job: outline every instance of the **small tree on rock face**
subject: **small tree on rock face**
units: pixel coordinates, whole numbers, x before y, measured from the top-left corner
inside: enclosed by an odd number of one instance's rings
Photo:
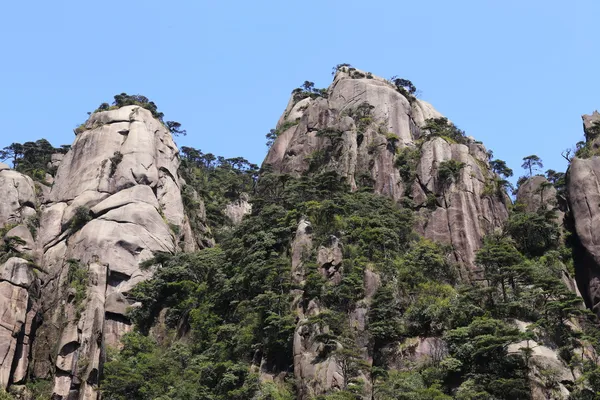
[[[302,86],[303,89],[308,92],[312,92],[314,88],[314,83],[309,81],[305,81]]]
[[[541,159],[536,155],[529,155],[531,156],[524,157],[523,160],[522,168],[529,171],[529,177],[533,176],[533,171],[536,170],[543,168],[543,164]]]
[[[390,79],[398,89],[402,88],[403,89],[407,92],[412,95],[414,95],[417,89],[416,88],[414,84],[409,80],[401,78],[395,76]]]
[[[174,121],[166,121],[165,124],[166,126],[173,135],[177,136],[182,135],[182,136],[186,136],[187,134],[186,130],[182,129],[181,128],[181,123]]]
[[[507,166],[506,162],[502,160],[497,159],[489,162],[492,169],[497,175],[502,176],[505,178],[508,178],[514,175],[512,169]]]

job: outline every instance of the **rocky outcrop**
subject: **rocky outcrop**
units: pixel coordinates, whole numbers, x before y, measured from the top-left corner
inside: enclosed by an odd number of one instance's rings
[[[467,278],[474,267],[474,257],[483,237],[497,228],[501,227],[508,216],[507,205],[509,200],[503,190],[498,185],[488,163],[487,151],[481,144],[473,142],[467,144],[451,143],[440,136],[428,140],[422,145],[416,171],[416,178],[411,186],[410,195],[419,212],[419,224],[418,229],[424,236],[440,243],[448,244],[453,247],[455,259],[462,265],[467,267],[463,278]],[[439,171],[442,164],[452,161],[460,163],[460,169],[456,176],[450,179],[441,180]]]
[[[576,262],[576,274],[580,289],[587,303],[596,313],[600,315],[600,233],[598,229],[600,222],[600,181],[598,177],[600,173],[600,157],[593,157],[589,159],[574,158],[571,163],[568,172],[567,184],[568,188],[568,200],[579,245],[577,248],[578,252]]]
[[[303,289],[294,289],[292,293],[294,300],[294,308],[299,316],[293,338],[294,375],[297,379],[298,398],[302,400],[312,398],[346,386],[351,378],[344,375],[342,351],[349,343],[336,342],[336,352],[328,348],[319,338],[342,328],[338,326],[330,326],[323,320],[316,322],[320,314],[330,312],[313,299],[303,303]],[[343,276],[343,260],[342,243],[334,236],[329,238],[327,245],[319,246],[316,253],[312,252],[313,246],[312,227],[309,221],[302,217],[299,223],[291,246],[292,260],[292,280],[299,287],[303,287],[309,273],[318,273],[334,285],[339,284]],[[348,314],[348,320],[340,321],[339,324],[348,324],[347,329],[354,342],[351,346],[358,356],[363,359],[366,365],[372,365],[373,361],[369,352],[369,337],[367,333],[367,316],[371,299],[381,284],[380,277],[370,269],[366,269],[363,278],[365,295]],[[372,385],[370,377],[365,371],[359,371],[357,378],[363,382],[363,393],[370,393]],[[316,268],[311,272],[309,268]],[[365,394],[364,398],[371,398]]]
[[[24,222],[29,218],[36,215],[37,198],[35,185],[31,178],[16,171],[12,170],[5,164],[0,164],[0,200],[0,227],[6,227],[8,224],[14,226]]]
[[[7,260],[0,268],[0,386],[5,389],[9,383],[20,383],[25,379],[27,370],[32,322],[37,312],[28,292],[35,283],[35,276],[30,262],[21,258],[14,257]]]
[[[431,137],[424,128],[427,120],[442,117],[429,103],[401,94],[392,83],[384,79],[367,74],[356,80],[356,72],[343,67],[337,73],[325,96],[310,96],[299,100],[301,93],[294,93],[277,125],[278,136],[270,149],[263,165],[265,169],[296,176],[317,171],[333,170],[345,178],[353,190],[366,186],[399,202],[408,199],[419,212],[418,230],[427,237],[454,246],[456,259],[466,267],[467,272],[474,269],[474,255],[484,235],[501,226],[508,214],[506,205],[509,200],[497,180],[488,163],[488,154],[483,145],[470,138],[465,138],[464,143],[456,143],[451,138]],[[459,176],[450,183],[438,180],[439,164],[453,159],[462,165]]]
[[[181,199],[178,150],[168,130],[149,111],[137,106],[127,106],[119,109],[92,114],[67,154],[52,156],[49,168],[56,169],[52,187],[36,184],[26,176],[0,164],[0,226],[4,227],[3,245],[7,253],[21,256],[8,259],[0,268],[1,322],[0,331],[0,385],[23,383],[29,377],[54,380],[53,399],[95,399],[103,355],[107,347],[117,347],[123,334],[132,328],[127,315],[132,303],[127,294],[135,284],[151,276],[152,269],[141,269],[140,264],[156,253],[198,249],[203,243],[195,238]],[[195,215],[196,222],[203,223],[202,215]],[[34,229],[39,219],[39,229]]]
[[[250,202],[250,199],[247,193],[242,193],[237,200],[227,204],[225,207],[224,213],[229,219],[233,225],[238,225],[241,223],[244,216],[250,214],[252,210],[252,206]]]
[[[568,203],[571,214],[571,219],[575,236],[575,254],[576,277],[579,289],[587,304],[596,314],[600,315],[600,230],[598,229],[600,222],[600,157],[593,156],[589,158],[574,157],[571,161],[567,174],[567,183]],[[583,115],[583,119],[587,142],[586,146],[593,145],[595,139],[590,130],[596,122],[600,122],[600,114],[595,112],[591,115]]]
[[[543,176],[538,175],[529,178],[519,186],[516,198],[516,202],[524,206],[525,211],[530,212],[535,212],[541,209],[552,210],[558,206],[557,199],[557,191],[551,183]]]

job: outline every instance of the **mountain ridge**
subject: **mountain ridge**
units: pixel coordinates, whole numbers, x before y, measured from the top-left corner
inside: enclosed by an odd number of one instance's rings
[[[295,91],[269,139],[272,143],[261,169],[242,158],[226,159],[183,146],[180,153],[155,104],[140,96],[117,95],[114,106],[102,105],[76,132],[75,143],[61,154],[38,142],[35,153],[15,153],[17,172],[0,163],[2,249],[0,284],[4,345],[0,347],[0,384],[20,398],[90,399],[161,398],[267,399],[530,398],[593,398],[597,371],[598,321],[581,305],[583,301],[596,312],[598,260],[593,225],[600,210],[590,206],[600,194],[592,178],[598,170],[593,116],[584,118],[588,146],[580,148],[567,175],[553,179],[532,175],[519,184],[514,205],[506,192],[511,169],[414,94],[417,88],[404,78],[386,80],[347,65],[339,65],[329,89],[316,89],[309,81]]]

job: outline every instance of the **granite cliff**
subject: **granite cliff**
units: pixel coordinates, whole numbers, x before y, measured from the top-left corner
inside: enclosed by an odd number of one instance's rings
[[[416,96],[413,84],[403,78],[384,79],[345,64],[337,66],[331,86],[317,90],[309,81],[294,91],[281,117],[269,135],[269,149],[261,169],[241,158],[226,159],[183,146],[180,153],[171,133],[180,127],[165,122],[154,104],[141,96],[116,95],[113,107],[105,103],[76,130],[73,144],[45,157],[48,164],[40,168],[0,165],[0,385],[17,398],[95,399],[362,399],[385,400],[410,398],[587,399],[597,393],[600,329],[596,315],[600,306],[600,197],[597,113],[583,118],[587,142],[581,144],[566,173],[529,174],[518,182],[514,204],[507,192],[512,171],[481,144]]]

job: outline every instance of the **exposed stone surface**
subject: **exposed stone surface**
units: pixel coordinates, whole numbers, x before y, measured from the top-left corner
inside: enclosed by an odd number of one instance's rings
[[[516,202],[525,206],[525,210],[529,212],[534,212],[539,210],[543,206],[545,209],[550,210],[557,206],[557,200],[556,198],[557,192],[553,185],[543,176],[538,175],[528,179],[520,185],[517,193]]]
[[[96,399],[103,352],[105,346],[117,346],[122,335],[132,328],[126,314],[130,304],[126,294],[135,284],[151,276],[152,270],[142,270],[138,265],[159,251],[173,253],[183,247],[194,250],[198,248],[181,199],[178,171],[179,161],[177,148],[168,130],[146,110],[136,106],[93,114],[86,124],[87,130],[78,134],[70,150],[64,155],[53,155],[49,167],[58,169],[51,189],[39,184],[44,200],[39,213],[40,225],[35,240],[24,224],[26,219],[35,215],[38,206],[34,184],[28,177],[9,169],[0,168],[0,196],[7,200],[0,203],[0,225],[12,224],[5,240],[12,237],[14,250],[35,259],[40,271],[39,279],[35,277],[27,260],[10,258],[0,269],[0,294],[3,319],[0,328],[0,384],[6,386],[10,378],[15,383],[23,382],[28,374],[36,378],[54,377],[54,399]],[[41,290],[39,303],[32,303],[27,290],[35,284]],[[204,219],[196,215],[196,222],[202,226]],[[35,328],[35,341],[31,336]]]
[[[304,268],[304,261],[310,254],[312,247],[312,225],[307,219],[303,218],[299,223],[296,232],[295,237],[292,243],[291,250],[292,265],[291,268],[293,282],[297,284],[304,283],[306,272]]]
[[[410,370],[424,366],[433,363],[437,363],[447,356],[448,352],[447,345],[442,338],[436,337],[413,337],[405,339],[402,343],[395,343],[387,346],[383,351],[387,356],[388,362],[388,366],[394,369],[401,370]]]
[[[35,245],[33,237],[29,229],[24,225],[18,225],[7,232],[3,239],[13,250],[19,253],[24,255],[33,256],[33,252],[35,248]]]
[[[600,157],[593,157],[589,159],[573,158],[568,173],[567,183],[569,196],[569,205],[571,210],[577,236],[581,245],[579,257],[579,261],[576,265],[576,275],[582,295],[588,304],[596,313],[600,315],[600,232],[598,228],[600,224],[600,181],[598,177],[600,173]]]
[[[584,132],[586,137],[586,141],[590,142],[588,145],[594,150],[600,149],[600,136],[593,133],[591,128],[595,127],[595,124],[600,123],[600,113],[596,110],[591,114],[582,116]]]
[[[493,182],[494,177],[490,170],[485,148],[480,144],[472,143],[468,146],[464,144],[451,143],[438,136],[422,144],[421,154],[417,168],[417,177],[412,187],[412,197],[415,204],[420,210],[422,222],[418,230],[430,239],[453,246],[456,260],[469,269],[474,269],[474,253],[479,247],[483,236],[502,226],[508,215],[506,204],[509,200],[503,191],[498,191]],[[441,182],[438,176],[438,169],[441,163],[452,160],[463,163],[458,176],[450,182]],[[426,204],[430,199],[435,199],[434,205]]]
[[[453,246],[456,258],[468,271],[474,269],[474,252],[479,248],[482,236],[501,226],[508,215],[506,204],[509,200],[502,189],[496,189],[495,175],[490,169],[486,148],[472,139],[466,139],[466,144],[452,143],[440,137],[430,139],[422,128],[427,119],[442,117],[431,105],[419,99],[409,100],[397,91],[393,84],[379,77],[355,79],[346,71],[339,70],[328,90],[328,97],[307,98],[295,103],[293,96],[278,123],[278,128],[289,127],[277,136],[263,164],[276,172],[298,176],[311,170],[311,161],[320,156],[319,170],[333,170],[345,177],[353,190],[366,184],[372,185],[376,192],[387,195],[399,202],[407,196],[420,211],[418,230],[427,237]],[[403,180],[395,164],[398,158],[397,151],[406,148],[420,150],[416,168],[417,176],[413,182]],[[458,179],[449,185],[438,181],[437,174],[439,163],[452,160],[464,163]],[[365,102],[372,107],[367,122],[351,116]],[[318,133],[327,131],[339,136],[335,141]]]
[[[246,193],[242,193],[238,199],[226,205],[224,212],[234,225],[237,225],[241,223],[244,216],[251,213],[252,209],[252,206],[249,201],[249,197]]]
[[[17,224],[25,222],[26,215],[30,215],[35,214],[35,209],[37,202],[34,183],[31,178],[16,171],[9,169],[0,169],[0,200],[0,227],[10,224]],[[33,213],[29,212],[33,209]]]
[[[11,370],[13,363],[17,360],[17,365],[21,364],[13,381],[18,382],[23,379],[23,367],[26,368],[25,361],[18,362],[24,358],[23,353],[27,357],[23,347],[23,341],[22,337],[30,306],[28,290],[35,279],[27,260],[12,257],[0,267],[0,386],[5,389],[11,379]]]
[[[317,263],[323,276],[326,278],[337,284],[342,280],[342,271],[340,271],[343,259],[342,247],[338,238],[334,236],[331,236],[329,245],[319,247],[317,255]]]
[[[323,344],[315,339],[319,334],[329,332],[329,326],[321,327],[316,324],[307,324],[308,317],[318,315],[320,312],[319,308],[312,300],[307,307],[305,315],[297,325],[293,340],[294,374],[298,382],[297,386],[299,393],[299,399],[309,399],[324,393],[329,390],[343,387],[343,373],[340,366],[333,357],[319,357],[323,350]]]

